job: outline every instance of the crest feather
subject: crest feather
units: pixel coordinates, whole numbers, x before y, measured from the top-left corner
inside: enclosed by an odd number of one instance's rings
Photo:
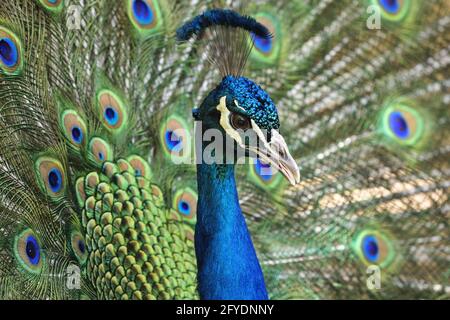
[[[272,36],[269,30],[263,25],[250,16],[241,15],[234,11],[227,9],[213,9],[204,12],[183,25],[177,31],[177,39],[180,41],[186,41],[192,38],[203,39],[207,39],[207,48],[208,60],[219,69],[222,77],[232,75],[237,77],[241,76],[253,46],[255,35],[261,39],[271,39]]]

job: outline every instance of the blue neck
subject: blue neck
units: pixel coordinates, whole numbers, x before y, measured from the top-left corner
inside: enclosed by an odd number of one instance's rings
[[[263,300],[268,299],[263,276],[239,203],[234,174],[234,165],[216,165],[198,164],[197,176],[199,193],[195,241],[198,269],[199,292],[202,299],[225,300]]]

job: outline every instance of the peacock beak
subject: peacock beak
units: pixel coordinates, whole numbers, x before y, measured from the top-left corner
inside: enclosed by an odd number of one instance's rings
[[[251,151],[255,152],[264,163],[269,164],[281,172],[293,186],[300,182],[300,172],[296,162],[290,153],[286,143],[281,134],[276,130],[271,129],[271,138],[269,143],[259,128],[252,120],[252,125],[260,139],[261,143],[259,143],[258,147],[250,147]]]

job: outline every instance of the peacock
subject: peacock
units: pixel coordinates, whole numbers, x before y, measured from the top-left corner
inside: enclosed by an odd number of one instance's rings
[[[346,299],[450,299],[449,157],[450,149],[449,119],[450,5],[446,0],[417,1],[413,0],[181,0],[1,0],[0,7],[0,299]]]

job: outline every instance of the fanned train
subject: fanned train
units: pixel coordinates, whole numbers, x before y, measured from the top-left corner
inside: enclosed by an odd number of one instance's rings
[[[450,298],[450,217],[449,213],[450,99],[450,4],[444,0],[263,0],[259,1],[85,0],[1,0],[0,9],[0,299],[347,299]],[[235,152],[242,147],[250,161],[240,165],[195,163],[199,153],[208,147],[196,141],[194,124],[218,130],[237,142]],[[259,145],[246,146],[237,133],[239,129],[257,132]],[[269,157],[276,153],[282,157],[279,166]]]

